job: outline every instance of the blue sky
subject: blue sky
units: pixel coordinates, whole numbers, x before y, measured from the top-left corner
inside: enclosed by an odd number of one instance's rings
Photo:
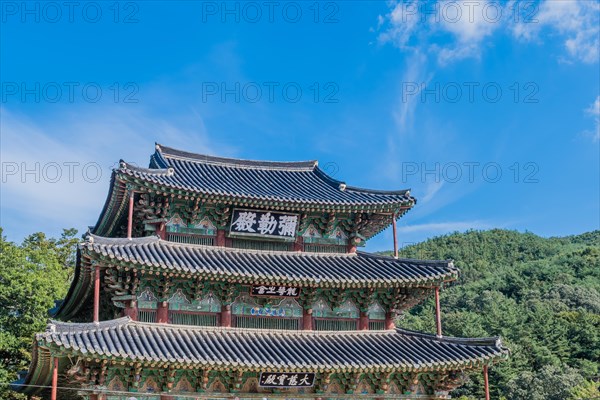
[[[350,185],[387,189],[411,188],[419,204],[399,222],[399,240],[402,245],[457,230],[499,228],[526,230],[545,236],[574,234],[600,228],[600,142],[599,3],[594,1],[476,1],[458,2],[378,2],[374,1],[310,2],[80,2],[70,7],[61,2],[1,2],[0,46],[2,191],[0,223],[9,239],[18,241],[35,230],[57,235],[63,227],[85,228],[95,223],[106,197],[111,169],[120,158],[146,166],[155,142],[196,152],[253,159],[286,160],[318,159],[323,168]],[[393,238],[389,229],[370,241],[367,250],[390,249]]]

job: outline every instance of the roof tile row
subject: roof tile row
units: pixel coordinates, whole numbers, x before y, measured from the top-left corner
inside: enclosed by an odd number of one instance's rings
[[[118,172],[158,185],[203,194],[220,195],[257,200],[289,202],[305,205],[309,204],[358,206],[363,205],[384,205],[411,206],[416,202],[407,190],[393,191],[370,190],[347,186],[342,182],[334,179],[321,170],[316,161],[302,162],[269,162],[231,159],[188,153],[158,145],[156,151],[152,157],[150,169],[135,167],[123,162]]]
[[[217,279],[229,278],[267,284],[273,283],[329,287],[394,287],[411,286],[434,281],[455,280],[459,272],[451,261],[425,261],[409,259],[399,259],[360,252],[347,254],[338,254],[295,252],[274,252],[225,248],[213,246],[187,245],[164,241],[155,236],[135,239],[105,238],[89,234],[87,241],[81,244],[82,250],[113,259],[152,268],[168,270],[184,274],[199,274]]]
[[[164,362],[207,366],[261,370],[282,369],[290,371],[318,371],[403,370],[451,368],[468,363],[487,363],[507,354],[508,350],[504,348],[498,338],[470,339],[442,338],[399,329],[387,331],[335,332],[258,330],[231,328],[195,327],[134,322],[127,317],[115,320],[97,323],[77,324],[52,322],[45,333],[39,334],[37,339],[83,355],[124,359],[142,362]]]

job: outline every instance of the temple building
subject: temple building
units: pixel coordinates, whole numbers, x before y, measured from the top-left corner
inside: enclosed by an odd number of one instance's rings
[[[417,203],[407,190],[385,191],[352,187],[327,175],[315,162],[266,162],[223,158],[189,153],[157,144],[148,169],[121,162],[112,175],[108,196],[98,220],[79,244],[75,275],[66,298],[56,306],[46,331],[35,336],[30,371],[12,388],[45,399],[123,400],[244,399],[299,398],[446,399],[472,373],[483,373],[488,398],[487,368],[509,355],[499,338],[457,338],[443,336],[439,306],[439,292],[458,278],[459,272],[451,260],[434,261],[398,258],[396,221]],[[435,297],[437,334],[427,334],[396,328],[395,323],[405,312],[430,297]],[[392,225],[395,258],[358,251],[367,240]]]

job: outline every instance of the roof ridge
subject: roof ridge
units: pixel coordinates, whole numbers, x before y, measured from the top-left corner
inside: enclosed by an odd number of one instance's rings
[[[316,252],[304,252],[277,250],[246,249],[238,248],[209,245],[181,243],[164,240],[156,235],[142,237],[126,238],[114,238],[101,236],[90,233],[86,236],[86,242],[90,243],[105,244],[134,244],[157,243],[162,246],[174,247],[197,248],[215,252],[247,253],[262,254],[285,255],[306,256],[310,257],[315,256],[324,257],[340,257],[347,258],[356,257],[357,253],[338,253]],[[89,241],[88,237],[92,239]]]
[[[356,257],[362,257],[394,262],[416,262],[429,265],[433,267],[454,267],[453,260],[424,260],[413,258],[395,258],[390,256],[362,251],[358,251],[355,253],[316,253],[305,251],[264,250],[254,249],[240,249],[233,247],[214,246],[201,244],[181,243],[173,242],[162,239],[156,235],[131,238],[114,238],[96,235],[89,233],[86,237],[86,242],[102,244],[102,242],[109,242],[106,244],[134,244],[157,243],[161,246],[195,248],[204,249],[209,251],[218,252],[268,254],[305,257],[349,258]],[[88,237],[92,240],[87,239]]]
[[[437,336],[432,334],[421,332],[400,328],[396,328],[395,331],[400,334],[428,339],[445,342],[463,344],[467,344],[477,346],[493,346],[502,347],[502,341],[500,336],[475,338],[467,337]]]
[[[382,260],[392,262],[412,262],[440,268],[452,268],[457,269],[454,265],[452,260],[432,260],[408,258],[396,258],[389,256],[361,251],[354,253],[336,253],[318,252],[271,250],[247,249],[209,245],[181,243],[168,241],[163,239],[156,235],[131,238],[118,238],[106,237],[88,233],[85,238],[85,242],[90,243],[119,245],[138,244],[157,243],[162,246],[185,248],[196,248],[214,252],[246,253],[279,255],[305,257],[317,257],[346,258],[361,257]]]
[[[454,267],[453,260],[429,260],[425,259],[405,258],[398,258],[381,254],[360,251],[355,252],[361,256],[388,261],[413,262],[417,262],[421,264],[425,264],[430,265],[434,267],[444,266],[445,267]]]
[[[87,243],[92,244],[96,243],[101,244],[116,244],[120,245],[133,244],[141,244],[152,243],[157,242],[161,240],[159,236],[154,235],[142,237],[130,238],[119,238],[107,237],[96,235],[91,233],[87,233],[82,244]]]
[[[47,325],[45,332],[35,335],[41,337],[64,332],[69,332],[73,330],[79,330],[83,331],[107,329],[112,327],[126,325],[132,322],[132,319],[128,316],[115,319],[96,322],[90,322],[78,323],[59,321],[51,319]]]
[[[393,330],[368,330],[366,331],[352,330],[337,331],[305,330],[274,329],[248,328],[213,326],[182,325],[178,324],[169,324],[145,322],[131,320],[127,324],[145,326],[156,328],[192,331],[223,332],[238,334],[250,333],[271,334],[281,334],[289,336],[318,336],[343,335],[349,336],[377,335],[389,335],[397,333]]]
[[[346,186],[346,190],[367,193],[385,194],[394,195],[405,195],[409,196],[410,194],[411,189],[390,190],[365,188],[356,186]],[[415,202],[416,204],[416,200],[415,198]]]
[[[353,253],[337,253],[315,252],[294,251],[276,250],[271,250],[249,249],[218,246],[210,245],[194,244],[180,243],[159,239],[161,245],[176,247],[188,247],[205,249],[212,252],[218,252],[241,253],[246,254],[250,253],[255,254],[267,254],[276,255],[297,256],[301,257],[306,256],[317,256],[324,257],[322,256],[337,257],[354,257],[357,255]]]
[[[129,170],[148,174],[159,175],[170,176],[174,174],[174,170],[172,167],[162,168],[148,168],[140,167],[131,163],[129,163],[121,159],[119,162],[119,170],[125,170],[125,169]]]
[[[232,167],[239,168],[266,169],[283,170],[295,169],[298,170],[312,171],[318,164],[318,160],[296,161],[268,161],[233,158],[215,156],[184,151],[161,145],[156,143],[156,151],[166,162],[170,159],[176,159],[209,164],[215,164]]]
[[[486,346],[503,347],[501,336],[475,338],[442,336],[400,328],[385,330],[368,330],[364,331],[356,330],[334,331],[304,330],[266,329],[211,326],[204,326],[169,324],[153,323],[136,321],[127,316],[115,319],[97,322],[75,323],[52,320],[48,323],[46,331],[36,336],[44,337],[54,334],[67,333],[78,331],[84,331],[101,330],[128,325],[146,326],[155,329],[186,331],[220,332],[224,333],[237,334],[283,335],[288,336],[320,336],[325,337],[333,335],[337,336],[396,335],[413,336],[440,342],[463,344],[473,346]]]
[[[48,323],[46,332],[39,334],[44,335],[81,330],[81,331],[100,330],[127,325],[132,325],[147,326],[156,329],[165,329],[193,331],[220,332],[224,332],[236,334],[252,333],[267,334],[280,334],[292,336],[317,336],[342,335],[350,336],[357,335],[388,335],[397,333],[393,330],[379,330],[361,331],[355,330],[337,331],[297,330],[275,329],[244,328],[213,326],[202,326],[171,324],[153,323],[136,321],[127,316],[115,319],[95,322],[76,323],[52,320]]]

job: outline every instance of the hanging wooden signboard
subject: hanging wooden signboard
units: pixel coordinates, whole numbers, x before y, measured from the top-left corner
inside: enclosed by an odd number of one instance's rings
[[[240,209],[233,209],[230,230],[230,234],[276,238],[295,238],[299,219],[298,214],[293,214],[271,211],[263,211]]]
[[[315,375],[314,373],[281,373],[261,372],[258,386],[265,387],[291,388],[298,387],[311,387],[314,385]]]
[[[295,298],[300,295],[300,288],[287,286],[273,286],[257,285],[253,285],[250,292],[251,296],[264,297],[276,297]]]

